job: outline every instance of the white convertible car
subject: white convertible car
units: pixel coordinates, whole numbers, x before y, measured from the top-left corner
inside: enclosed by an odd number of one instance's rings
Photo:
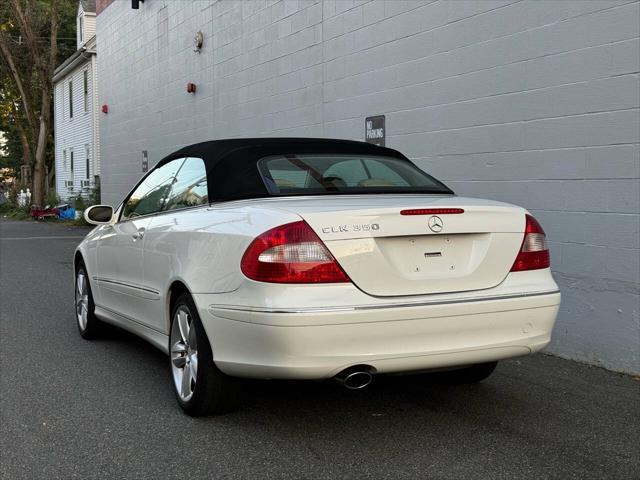
[[[548,344],[560,303],[560,292],[551,275],[549,253],[541,225],[523,208],[493,201],[459,197],[395,150],[358,142],[320,139],[238,139],[206,142],[186,147],[161,160],[133,189],[119,207],[95,206],[85,211],[87,221],[98,226],[82,241],[74,255],[77,324],[84,339],[98,336],[105,321],[131,331],[168,353],[178,402],[189,415],[206,415],[231,409],[235,399],[235,377],[274,379],[337,379],[350,389],[364,388],[376,374],[436,371],[449,382],[473,383],[489,376],[499,360],[537,352]]]

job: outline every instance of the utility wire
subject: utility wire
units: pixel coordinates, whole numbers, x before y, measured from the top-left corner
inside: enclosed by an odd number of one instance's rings
[[[9,35],[8,38],[18,45],[22,45],[25,44],[25,39],[21,36],[13,36]],[[75,41],[78,39],[74,37],[57,37],[58,42],[59,41]],[[48,42],[50,41],[50,37],[38,36],[37,37],[33,37],[37,40],[44,42]]]

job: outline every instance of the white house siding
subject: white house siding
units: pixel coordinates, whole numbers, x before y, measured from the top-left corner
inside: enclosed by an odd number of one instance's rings
[[[97,65],[97,56],[93,55],[91,58],[91,69],[92,73],[91,78],[92,117],[93,125],[92,124],[93,145],[92,152],[93,156],[93,160],[92,164],[93,168],[92,173],[94,182],[95,184],[95,177],[100,177],[100,147],[99,124],[99,118],[100,112],[98,86]]]
[[[550,240],[554,273],[563,291],[563,302],[550,352],[626,372],[640,372],[639,264],[640,186],[639,40],[640,4],[636,1],[352,1],[177,1],[147,0],[133,11],[129,2],[114,2],[98,16],[101,102],[109,105],[109,115],[101,115],[103,200],[116,205],[141,175],[141,150],[148,150],[150,165],[182,145],[210,139],[254,135],[299,135],[363,139],[365,116],[386,114],[387,144],[402,151],[461,194],[493,198],[526,206],[542,221]],[[203,30],[206,40],[201,54],[193,53],[192,40],[196,30]],[[198,84],[195,96],[185,92],[186,82]]]
[[[83,45],[92,39],[96,33],[96,16],[95,12],[84,10],[82,0],[78,4],[76,19],[76,30],[77,48],[80,49],[82,45]],[[92,8],[96,8],[94,4]]]
[[[77,48],[79,49],[94,37],[96,32],[96,17],[94,13],[84,12],[81,6],[79,6],[78,13],[76,20],[76,32]],[[83,28],[83,33],[81,36],[80,29],[81,25]]]
[[[85,13],[84,16],[85,35],[84,39],[91,39],[96,33],[96,18],[94,13]]]
[[[66,76],[57,82],[54,89],[55,119],[55,154],[56,176],[56,192],[64,202],[81,194],[85,197],[89,196],[91,189],[96,185],[94,176],[98,174],[95,168],[96,157],[94,143],[94,117],[97,99],[94,93],[94,86],[91,59],[76,68]],[[88,70],[88,77],[89,94],[88,111],[84,112],[83,75],[84,69]],[[73,118],[69,118],[68,83],[73,80]],[[89,176],[87,180],[85,145],[89,145],[90,151],[90,158]],[[71,177],[70,162],[70,152],[72,148],[74,153],[74,163],[73,178]],[[73,189],[67,187],[65,182],[73,179]],[[65,168],[63,155],[63,151],[67,151],[67,160]],[[89,180],[89,186],[83,186],[81,182]]]

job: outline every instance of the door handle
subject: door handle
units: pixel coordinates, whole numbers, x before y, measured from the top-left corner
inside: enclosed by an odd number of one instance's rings
[[[143,227],[136,232],[132,234],[132,237],[134,241],[142,239],[144,236],[145,231]]]

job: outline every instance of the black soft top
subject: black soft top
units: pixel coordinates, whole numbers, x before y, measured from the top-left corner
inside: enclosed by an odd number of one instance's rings
[[[157,165],[158,166],[176,158],[191,157],[203,158],[206,166],[210,201],[220,201],[246,198],[271,197],[255,163],[260,159],[272,155],[299,154],[338,154],[384,156],[410,161],[398,151],[388,148],[357,141],[313,138],[240,138],[209,141],[186,146],[162,159]]]

